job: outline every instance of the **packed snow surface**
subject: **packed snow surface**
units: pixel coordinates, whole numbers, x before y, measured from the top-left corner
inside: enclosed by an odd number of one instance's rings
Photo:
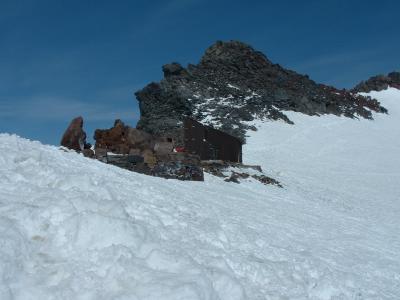
[[[377,114],[374,121],[349,119],[332,116],[313,117],[288,112],[295,125],[278,122],[257,122],[258,131],[251,132],[243,152],[246,163],[261,164],[267,174],[281,181],[283,189],[250,181],[239,184],[225,182],[220,178],[207,175],[204,182],[183,182],[150,177],[103,164],[76,154],[6,134],[0,134],[0,299],[165,299],[213,299],[217,300],[266,299],[400,299],[400,90],[390,89],[371,95],[378,98],[389,111],[389,115]]]

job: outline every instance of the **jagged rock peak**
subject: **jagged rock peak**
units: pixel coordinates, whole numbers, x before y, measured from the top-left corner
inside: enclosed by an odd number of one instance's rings
[[[400,72],[392,72],[387,75],[380,75],[374,76],[365,81],[360,82],[360,83],[353,88],[352,91],[357,92],[362,92],[379,91],[387,89],[389,87],[393,87],[399,89],[400,89]]]
[[[264,66],[271,65],[271,63],[263,53],[255,50],[250,46],[242,42],[238,41],[230,41],[228,42],[218,41],[208,48],[200,61],[200,65],[204,66],[208,64],[221,64],[225,65],[229,64],[233,64],[238,67],[240,67],[236,64],[245,64],[248,66],[252,65],[258,67],[258,68]]]
[[[176,62],[163,66],[164,78],[158,83],[151,83],[135,93],[138,101],[141,114],[137,127],[152,134],[158,135],[169,134],[180,127],[182,120],[186,117],[190,117],[206,125],[212,126],[245,141],[246,132],[250,129],[255,129],[249,123],[255,119],[266,119],[281,120],[292,123],[284,112],[290,110],[311,115],[332,114],[350,117],[357,117],[372,118],[371,111],[385,112],[378,101],[366,98],[347,91],[316,83],[307,76],[285,69],[278,64],[272,63],[264,54],[241,42],[233,41],[224,42],[218,41],[206,50],[198,65],[189,64],[186,69]]]
[[[164,77],[175,76],[183,75],[187,73],[185,69],[179,63],[175,62],[172,63],[163,65],[162,69],[164,74]]]

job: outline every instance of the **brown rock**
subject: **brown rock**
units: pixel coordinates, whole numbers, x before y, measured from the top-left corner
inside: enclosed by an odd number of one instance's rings
[[[83,118],[79,116],[79,117],[73,119],[64,134],[61,141],[61,146],[80,152],[81,151],[85,148],[86,142],[86,134],[83,129]]]
[[[106,149],[111,152],[119,154],[129,154],[130,150],[133,149],[145,150],[146,149],[153,149],[154,145],[154,138],[149,134],[138,129],[127,126],[120,120],[116,120],[113,127],[109,129],[101,130],[96,130],[95,133],[94,138],[96,142],[95,148],[102,148]]]

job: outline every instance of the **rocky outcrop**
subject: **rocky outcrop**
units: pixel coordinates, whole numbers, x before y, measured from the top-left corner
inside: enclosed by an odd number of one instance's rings
[[[86,134],[84,130],[83,129],[83,118],[80,116],[73,119],[65,132],[62,137],[60,145],[66,148],[80,152],[84,150],[84,149],[88,149],[90,148],[90,144],[86,143]]]
[[[100,161],[133,171],[144,174],[171,179],[202,181],[204,180],[202,167],[198,156],[185,153],[174,152],[174,141],[168,138],[158,136],[154,136],[141,130],[126,125],[120,120],[116,120],[113,127],[109,129],[96,130],[94,137],[96,141],[95,148],[95,157]]]
[[[203,171],[199,157],[195,155],[190,155],[183,153],[170,153],[167,157],[159,158],[155,166],[151,169],[150,174],[157,177],[161,177],[169,179],[189,180],[194,181],[204,181],[204,176]]]
[[[127,126],[120,120],[116,120],[113,127],[109,129],[98,129],[95,131],[94,138],[96,142],[94,147],[97,148],[106,149],[107,151],[119,154],[129,154],[130,149],[136,149],[140,151],[147,149],[153,149],[155,142],[153,136],[143,131]]]
[[[284,68],[277,64],[272,63],[264,54],[243,43],[237,41],[223,42],[219,41],[207,49],[199,64],[195,65],[189,65],[186,69],[176,62],[163,66],[164,78],[158,83],[151,83],[135,94],[139,102],[141,117],[136,127],[155,135],[171,134],[181,127],[183,118],[188,116],[204,124],[209,125],[235,136],[244,142],[246,130],[254,129],[248,122],[258,118],[267,118],[292,123],[283,111],[290,110],[312,115],[328,114],[343,115],[349,117],[357,117],[372,118],[371,111],[384,112],[378,101],[366,98],[344,90],[340,90],[314,82],[309,77]]]
[[[241,181],[252,180],[256,180],[266,185],[274,185],[281,188],[283,187],[280,182],[270,177],[266,176],[263,172],[261,167],[256,165],[245,165],[241,163],[237,163],[217,160],[213,160],[209,161],[203,161],[201,162],[204,172],[209,173],[215,176],[223,178],[227,182],[241,183]]]
[[[389,87],[393,87],[399,89],[400,89],[400,72],[392,72],[387,75],[378,75],[370,78],[366,81],[361,82],[352,89],[353,92],[365,92],[367,93],[371,91],[379,91],[387,89]]]

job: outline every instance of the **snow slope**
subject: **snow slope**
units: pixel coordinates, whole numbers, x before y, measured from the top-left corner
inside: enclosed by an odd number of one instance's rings
[[[249,181],[241,184],[228,183],[219,178],[207,175],[205,182],[182,182],[149,177],[127,171],[15,136],[0,134],[0,299],[224,299],[400,299],[400,173],[400,91],[391,89],[374,94],[389,109],[390,115],[375,115],[375,121],[353,120],[331,116],[311,117],[293,113],[289,116],[297,125],[280,122],[257,123],[259,130],[251,133],[244,151],[245,162],[261,164],[266,172],[283,183],[284,189]]]

